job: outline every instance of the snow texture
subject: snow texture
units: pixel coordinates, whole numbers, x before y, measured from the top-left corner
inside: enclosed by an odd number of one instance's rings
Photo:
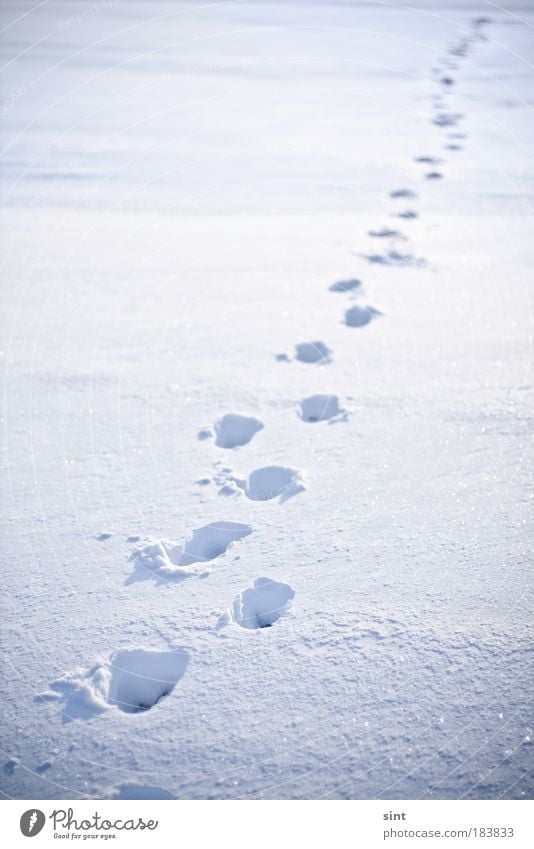
[[[531,153],[534,7],[524,0],[495,4],[485,0],[168,2],[22,0],[5,4],[2,41],[2,319],[2,506],[4,687],[1,726],[1,793],[19,799],[403,799],[523,799],[534,795],[532,764],[532,301],[534,169]]]

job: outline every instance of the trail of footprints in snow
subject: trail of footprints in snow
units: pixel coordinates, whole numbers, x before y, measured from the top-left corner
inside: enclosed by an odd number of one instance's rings
[[[122,649],[88,669],[78,669],[53,682],[50,690],[39,695],[36,700],[61,702],[63,720],[88,719],[107,710],[117,710],[127,714],[143,714],[165,700],[185,673],[189,660],[188,652],[181,648],[159,651],[136,647]],[[150,579],[162,583],[209,575],[210,565],[253,532],[251,525],[220,520],[198,528],[184,542],[132,536],[127,541],[139,543],[129,557],[135,568],[127,582]],[[251,631],[268,629],[289,613],[296,593],[289,584],[262,577],[236,597],[231,607],[219,617],[217,628],[233,625]],[[306,489],[301,473],[293,468],[275,465],[255,469],[245,478],[236,477],[230,468],[217,462],[213,480],[219,487],[219,495],[244,495],[252,501],[285,501]],[[440,129],[447,130],[446,150],[459,151],[466,136],[455,129],[464,116],[447,108],[445,99],[454,91],[455,79],[452,73],[478,40],[484,39],[483,27],[491,21],[487,17],[472,20],[472,32],[450,48],[435,70],[440,92],[434,99],[432,122]],[[198,440],[212,440],[217,448],[235,451],[247,445],[265,426],[257,417],[227,412],[211,426],[198,431]],[[299,419],[305,424],[334,423],[347,417],[336,395],[317,394],[301,399],[297,412]],[[390,240],[390,247],[385,254],[365,255],[369,263],[385,265],[422,265],[425,261],[397,250],[395,242],[406,242],[406,235],[386,226],[368,231],[371,239]],[[296,343],[293,358],[295,362],[314,367],[332,364],[333,352],[322,340]],[[343,323],[350,328],[362,328],[382,314],[373,307],[356,303],[346,309]],[[152,798],[172,798],[166,790],[126,784],[116,789],[116,798],[147,798],[146,791],[153,793]],[[334,282],[328,287],[331,292],[358,299],[364,287],[359,277]],[[427,181],[439,181],[444,175],[436,169],[444,164],[442,157],[425,154],[414,157],[415,164],[432,167],[422,175]],[[411,201],[418,197],[412,188],[400,188],[390,191],[392,201]],[[395,210],[392,215],[405,221],[417,219],[417,211],[409,207]],[[279,362],[292,362],[289,355],[282,353],[275,356]],[[13,760],[3,768],[7,775],[16,767]],[[213,481],[208,476],[196,482],[205,487]],[[101,540],[110,538],[111,534],[100,534]]]

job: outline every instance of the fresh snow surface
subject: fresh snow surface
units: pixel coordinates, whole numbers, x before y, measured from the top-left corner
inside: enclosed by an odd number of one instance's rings
[[[509,0],[504,6],[482,0],[299,0],[36,2],[8,0],[3,4],[2,174],[3,220],[2,311],[3,414],[3,606],[2,793],[17,798],[524,798],[533,794],[531,497],[532,306],[529,285],[533,262],[532,67],[534,8],[528,0]]]

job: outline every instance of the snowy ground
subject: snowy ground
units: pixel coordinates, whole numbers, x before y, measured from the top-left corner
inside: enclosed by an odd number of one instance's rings
[[[3,183],[2,355],[5,381],[2,464],[5,477],[3,636],[6,686],[3,698],[1,792],[19,798],[147,797],[222,798],[524,798],[533,792],[532,661],[529,460],[532,397],[530,272],[533,264],[532,66],[534,8],[529,0],[508,0],[506,8],[483,0],[416,0],[409,2],[146,2],[119,0],[31,3],[3,2]]]

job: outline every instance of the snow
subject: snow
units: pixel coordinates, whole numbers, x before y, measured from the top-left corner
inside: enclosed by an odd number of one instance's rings
[[[331,352],[327,346],[322,342],[317,340],[312,342],[304,342],[296,345],[296,351],[295,355],[296,359],[304,363],[313,364],[323,364],[329,362]]]
[[[142,580],[153,575],[160,577],[183,579],[194,575],[207,576],[208,572],[203,568],[190,568],[198,563],[202,564],[214,560],[226,552],[236,540],[240,540],[253,532],[249,525],[237,522],[219,521],[194,530],[191,536],[183,545],[166,539],[149,539],[134,549],[130,559],[134,561],[136,568],[133,576],[129,577],[129,583],[136,579]]]
[[[338,398],[334,395],[327,395],[317,394],[304,399],[300,403],[300,410],[299,414],[302,420],[309,423],[314,423],[334,419],[338,417],[342,411],[340,407]]]
[[[263,428],[263,423],[256,418],[244,416],[237,414],[226,414],[215,424],[214,428],[216,436],[215,444],[220,447],[229,449],[239,447],[248,443],[257,432]]]
[[[295,593],[289,585],[266,578],[258,578],[254,583],[254,587],[245,590],[238,595],[234,602],[232,611],[228,614],[228,621],[233,621],[243,628],[251,630],[262,629],[273,626],[288,609]],[[223,618],[220,624],[225,624],[225,619]]]
[[[159,652],[140,648],[132,648],[116,652],[109,660],[98,663],[89,670],[78,669],[63,676],[51,685],[51,690],[38,695],[36,701],[59,701],[62,706],[62,716],[65,723],[78,719],[88,720],[111,706],[127,713],[137,713],[151,708],[172,692],[177,682],[184,674],[188,661],[188,652],[178,651]]]
[[[101,797],[105,799],[128,800],[168,799],[175,799],[177,798],[162,788],[156,786],[144,785],[132,783],[125,783],[115,788],[111,788]]]
[[[141,710],[147,710],[159,703],[162,698],[171,694],[177,682],[185,672],[188,659],[188,653],[147,651],[143,649],[131,649],[117,652],[110,661],[111,671],[106,701],[110,704],[127,713],[135,713]]]
[[[532,406],[532,214],[534,195],[531,142],[533,8],[524,0],[511,0],[506,9],[478,0],[226,2],[96,2],[16,2],[4,3],[2,308],[3,422],[4,677],[1,790],[15,798],[521,798],[532,796],[530,479]],[[307,421],[303,401],[329,397],[349,413],[339,426]]]
[[[329,290],[335,292],[349,292],[360,287],[361,285],[361,280],[357,279],[346,280],[336,281],[330,285]]]
[[[297,469],[273,465],[256,469],[250,473],[244,487],[245,493],[249,499],[256,501],[265,501],[280,497],[280,503],[304,490],[301,474]]]
[[[345,324],[350,327],[361,327],[370,323],[373,319],[381,314],[379,311],[369,306],[360,306],[356,305],[349,308],[345,313]]]

